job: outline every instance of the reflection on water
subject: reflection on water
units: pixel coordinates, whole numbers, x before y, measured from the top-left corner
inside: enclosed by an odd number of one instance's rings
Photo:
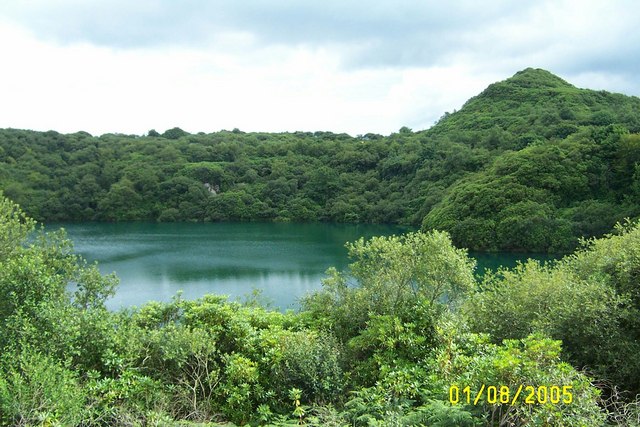
[[[552,262],[558,259],[558,256],[546,254],[547,253],[518,253],[496,252],[489,253],[477,252],[470,252],[469,255],[477,260],[476,276],[480,278],[484,275],[487,270],[495,271],[501,267],[508,268],[513,268],[519,263],[523,263],[530,259],[534,259],[545,264]]]
[[[200,224],[178,223],[81,223],[77,224],[51,224],[47,229],[65,228],[74,243],[76,251],[90,262],[98,261],[102,273],[115,272],[121,281],[116,296],[107,302],[108,307],[115,309],[126,306],[141,305],[151,300],[168,301],[181,290],[183,298],[194,299],[209,293],[224,294],[233,299],[245,297],[255,289],[262,290],[262,294],[275,308],[296,308],[298,299],[308,292],[319,289],[326,269],[332,266],[343,270],[348,264],[347,251],[343,244],[359,238],[403,233],[407,228],[384,225],[261,223],[218,223]],[[471,253],[478,261],[478,272],[481,276],[485,268],[509,267],[532,256],[525,254],[493,254]],[[532,255],[537,259],[551,259],[543,255]]]
[[[348,262],[345,242],[365,237],[403,233],[407,228],[384,225],[248,223],[221,223],[199,224],[177,223],[166,224],[148,223],[83,223],[79,224],[51,224],[48,229],[64,227],[73,241],[77,252],[91,262],[98,261],[102,273],[115,272],[121,280],[116,296],[107,302],[110,308],[139,305],[151,300],[168,301],[179,291],[188,299],[198,298],[207,293],[225,294],[234,299],[249,295],[253,289],[261,289],[264,297],[276,307],[283,309],[296,307],[298,299],[306,293],[319,288],[326,269],[330,267],[345,268]]]

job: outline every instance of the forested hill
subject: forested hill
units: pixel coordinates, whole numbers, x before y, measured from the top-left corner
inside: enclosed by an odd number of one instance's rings
[[[268,220],[369,222],[395,222],[447,230],[456,244],[474,249],[546,251],[562,251],[572,248],[580,236],[596,236],[610,231],[617,221],[640,216],[640,98],[577,88],[545,70],[526,69],[506,80],[491,85],[456,112],[446,113],[432,128],[415,133],[406,127],[388,136],[369,134],[353,137],[329,132],[245,133],[239,130],[190,134],[176,127],[161,134],[153,130],[145,136],[110,134],[95,137],[83,132],[68,134],[8,129],[0,130],[0,189],[32,216],[41,221],[80,220],[118,221],[133,220],[175,221]]]
[[[469,100],[458,113],[447,115],[433,128],[425,133],[430,140],[447,140],[465,144],[475,153],[485,152],[489,159],[476,171],[466,174],[446,189],[444,196],[432,210],[424,212],[423,227],[449,230],[457,244],[480,249],[541,250],[563,251],[574,245],[578,236],[598,236],[610,230],[613,224],[627,217],[636,218],[640,213],[640,99],[601,91],[578,89],[547,71],[527,69],[505,81],[493,84],[479,95]]]

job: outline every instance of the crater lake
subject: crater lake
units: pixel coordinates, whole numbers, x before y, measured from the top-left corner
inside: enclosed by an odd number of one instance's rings
[[[228,295],[231,300],[242,300],[250,298],[255,289],[260,292],[258,299],[276,309],[297,308],[299,299],[307,293],[319,289],[327,268],[345,269],[349,263],[345,243],[374,236],[400,234],[414,229],[392,225],[316,223],[149,223],[133,222],[129,223],[66,223],[48,224],[47,230],[65,229],[74,244],[75,251],[89,262],[98,262],[102,274],[115,273],[121,281],[115,296],[106,302],[109,309],[143,305],[150,301],[169,301],[180,292],[184,299],[195,299],[209,293]],[[478,271],[503,265],[509,267],[526,258],[551,259],[545,255],[533,254],[483,253],[473,255],[478,261]]]

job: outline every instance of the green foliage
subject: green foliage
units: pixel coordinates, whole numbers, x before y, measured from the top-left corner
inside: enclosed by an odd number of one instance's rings
[[[625,208],[606,198],[612,191],[603,189],[603,183],[611,178],[602,175],[603,160],[593,155],[605,156],[606,152],[593,141],[580,134],[553,145],[529,146],[517,152],[505,154],[498,158],[491,167],[453,185],[442,203],[436,207],[424,218],[423,229],[437,228],[450,231],[456,244],[474,249],[489,250],[503,249],[523,251],[550,252],[566,251],[575,246],[578,237],[609,231]],[[597,212],[583,212],[583,206],[599,207]],[[600,224],[596,227],[589,225],[591,221]]]
[[[124,176],[122,179],[112,185],[104,198],[99,201],[98,208],[100,211],[105,212],[104,219],[108,220],[117,221],[130,220],[135,219],[141,214],[138,210],[143,199],[141,195],[135,190],[133,182]]]
[[[430,338],[431,320],[443,305],[453,306],[459,298],[472,289],[474,283],[473,272],[476,264],[467,256],[466,251],[454,248],[446,233],[438,232],[423,233],[417,232],[401,236],[375,237],[368,241],[360,240],[347,245],[350,257],[354,260],[347,273],[340,273],[333,269],[328,270],[328,278],[323,281],[323,290],[306,298],[302,304],[318,322],[335,333],[338,338],[344,343],[371,327],[369,334],[376,334],[376,330],[389,328],[391,337],[398,331],[424,336],[419,341]],[[376,325],[370,323],[377,316],[384,316],[376,318]],[[353,280],[357,286],[349,285]],[[388,338],[395,342],[396,338]]]
[[[300,401],[302,394],[301,390],[294,388],[292,388],[289,393],[289,397],[293,402],[295,408],[292,415],[300,420],[301,425],[305,412],[304,408],[301,404]]]
[[[54,359],[27,347],[16,353],[4,353],[0,362],[0,422],[4,425],[77,425],[82,420],[85,409],[85,399],[84,392],[78,383],[77,376],[69,370],[69,365],[65,366]]]
[[[598,405],[600,392],[591,385],[589,378],[582,374],[560,359],[561,343],[536,334],[528,336],[521,340],[505,340],[500,346],[486,342],[486,337],[465,333],[444,323],[440,334],[443,342],[439,353],[433,360],[436,381],[434,391],[435,396],[447,394],[450,402],[453,396],[454,403],[483,415],[487,425],[565,425],[570,426],[603,425],[606,415]],[[492,385],[499,390],[502,385],[508,387],[508,391],[503,391],[506,403],[501,403],[498,396],[490,398],[486,391]],[[552,403],[548,394],[544,396],[552,386],[558,387],[557,402]],[[537,396],[539,387],[543,387],[542,399]],[[451,394],[451,387],[456,387],[460,392]],[[523,385],[521,395],[516,391]],[[463,391],[468,386],[470,390],[468,394]],[[442,391],[436,390],[439,382]],[[527,399],[533,399],[533,403],[527,403]]]
[[[118,378],[97,378],[94,373],[86,385],[91,403],[91,411],[83,422],[98,425],[119,425],[136,424],[141,421],[154,426],[153,422],[168,406],[168,398],[163,384],[148,377],[141,376],[135,372],[128,370],[122,373]]]
[[[344,363],[350,374],[350,383],[358,387],[378,385],[409,400],[415,397],[424,374],[418,363],[434,349],[434,325],[443,312],[456,305],[457,301],[474,287],[473,270],[476,264],[467,257],[466,252],[453,247],[445,232],[409,233],[403,236],[375,237],[368,241],[360,240],[347,246],[353,261],[346,274],[331,270],[322,290],[306,298],[303,306],[312,323],[334,334],[344,347]]]
[[[9,257],[21,246],[19,246],[35,228],[35,221],[27,217],[19,207],[8,199],[4,197],[0,191],[0,261]]]
[[[640,365],[632,355],[637,354],[640,349],[640,289],[638,289],[638,279],[640,275],[640,223],[628,223],[617,227],[617,235],[608,235],[603,239],[583,241],[583,248],[564,260],[564,266],[579,278],[588,282],[599,283],[616,297],[618,304],[611,306],[606,318],[598,322],[604,327],[603,322],[608,320],[616,323],[601,333],[608,334],[608,340],[603,342],[611,344],[595,357],[590,355],[596,360],[588,364],[600,374],[627,389],[636,393],[640,391]],[[616,369],[611,368],[618,365]]]
[[[308,330],[294,331],[275,329],[269,329],[262,332],[260,339],[260,346],[262,357],[261,365],[268,377],[264,387],[269,387],[278,401],[284,401],[287,393],[292,389],[300,390],[304,395],[306,401],[316,404],[323,404],[336,401],[340,398],[343,390],[343,373],[340,365],[341,355],[337,342],[331,335]]]
[[[18,351],[26,343],[44,354],[55,355],[87,369],[105,370],[100,353],[95,346],[108,345],[112,333],[108,324],[109,316],[104,308],[104,301],[115,292],[117,280],[114,276],[102,276],[95,265],[89,266],[72,252],[72,247],[62,231],[57,233],[28,235],[24,224],[30,224],[32,220],[19,221],[15,218],[24,218],[23,214],[4,199],[0,199],[0,205],[10,208],[12,214],[3,218],[2,224],[8,226],[8,234],[15,238],[6,256],[0,259],[0,291],[4,297],[0,301],[0,351]],[[70,285],[76,289],[72,296],[67,290]]]
[[[228,418],[237,423],[245,423],[258,405],[258,401],[263,391],[259,384],[259,373],[257,364],[248,358],[240,355],[228,355],[224,361],[226,366],[225,371],[225,380],[221,386],[221,391],[225,401],[222,406],[222,411]]]
[[[306,298],[302,311],[282,313],[262,309],[255,300],[244,306],[213,295],[189,302],[177,297],[170,303],[150,303],[140,308],[111,312],[104,308],[104,300],[113,294],[117,280],[77,257],[63,233],[34,233],[34,223],[15,205],[0,196],[0,294],[0,425],[213,425],[223,419],[240,425],[391,426],[604,425],[607,420],[631,425],[638,420],[637,401],[617,392],[621,388],[631,395],[640,389],[640,365],[636,363],[640,339],[640,294],[637,285],[640,274],[640,224],[627,224],[604,238],[584,241],[579,251],[550,266],[531,261],[487,275],[479,284],[473,276],[475,265],[465,250],[455,249],[447,232],[432,231],[360,240],[347,245],[352,262],[344,273],[330,268],[322,290]],[[484,386],[509,387],[510,393],[523,386],[555,388],[573,401],[529,404],[522,400],[501,403],[482,396],[475,402],[451,401],[451,386],[478,391]],[[550,215],[539,199],[503,207],[513,218],[526,212]],[[613,128],[603,137],[615,157],[618,142],[626,139]],[[190,178],[183,175],[176,182],[186,187],[187,195],[169,192],[180,203],[189,201]],[[518,170],[510,160],[492,166],[515,176]],[[286,163],[268,173],[286,174]],[[399,139],[413,135],[406,130],[393,137]],[[324,135],[330,142],[343,137]],[[537,239],[542,232],[528,234]]]
[[[472,289],[474,281],[473,276],[475,262],[467,256],[466,251],[454,248],[448,235],[441,232],[418,233],[420,232],[400,236],[382,237],[375,237],[365,242],[363,238],[347,246],[350,258],[355,260],[350,266],[351,273],[362,286],[372,290],[371,296],[382,299],[389,298],[385,301],[380,301],[381,307],[374,311],[382,313],[395,313],[411,299],[425,300],[431,306],[444,299],[450,304]]]
[[[467,302],[467,316],[474,330],[490,333],[496,342],[509,338],[523,338],[534,332],[541,332],[548,336],[561,340],[566,347],[566,358],[576,366],[584,367],[598,376],[635,393],[640,390],[640,367],[634,355],[638,353],[640,296],[637,285],[640,269],[640,229],[637,225],[620,228],[620,234],[585,242],[583,249],[564,259],[555,266],[542,266],[532,260],[512,270],[505,270],[486,276],[481,286],[482,291]]]
[[[463,427],[470,427],[482,425],[481,420],[473,416],[473,414],[462,406],[452,406],[438,400],[432,400],[422,408],[422,413],[418,413],[425,422],[425,425],[436,427],[458,426]]]
[[[178,127],[174,127],[174,128],[166,130],[161,136],[164,138],[171,139],[178,139],[184,136],[188,135],[189,134]],[[149,136],[153,136],[155,135],[151,135]]]
[[[108,275],[104,276],[99,272],[97,264],[90,266],[81,264],[78,270],[75,278],[76,290],[73,295],[73,302],[75,306],[84,310],[97,307],[103,307],[105,301],[110,297],[114,295],[119,281],[115,274]]]

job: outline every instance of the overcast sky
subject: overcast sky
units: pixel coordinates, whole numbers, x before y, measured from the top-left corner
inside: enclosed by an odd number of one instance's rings
[[[504,80],[525,67],[545,68],[577,86],[640,96],[640,2],[633,0],[528,1],[332,0],[4,0],[0,5],[0,127],[72,132],[145,134],[151,128],[161,132],[176,125],[189,132],[239,128],[244,131],[329,131],[355,134],[395,132],[404,125],[416,130],[429,128],[445,111],[453,111],[494,81]]]

